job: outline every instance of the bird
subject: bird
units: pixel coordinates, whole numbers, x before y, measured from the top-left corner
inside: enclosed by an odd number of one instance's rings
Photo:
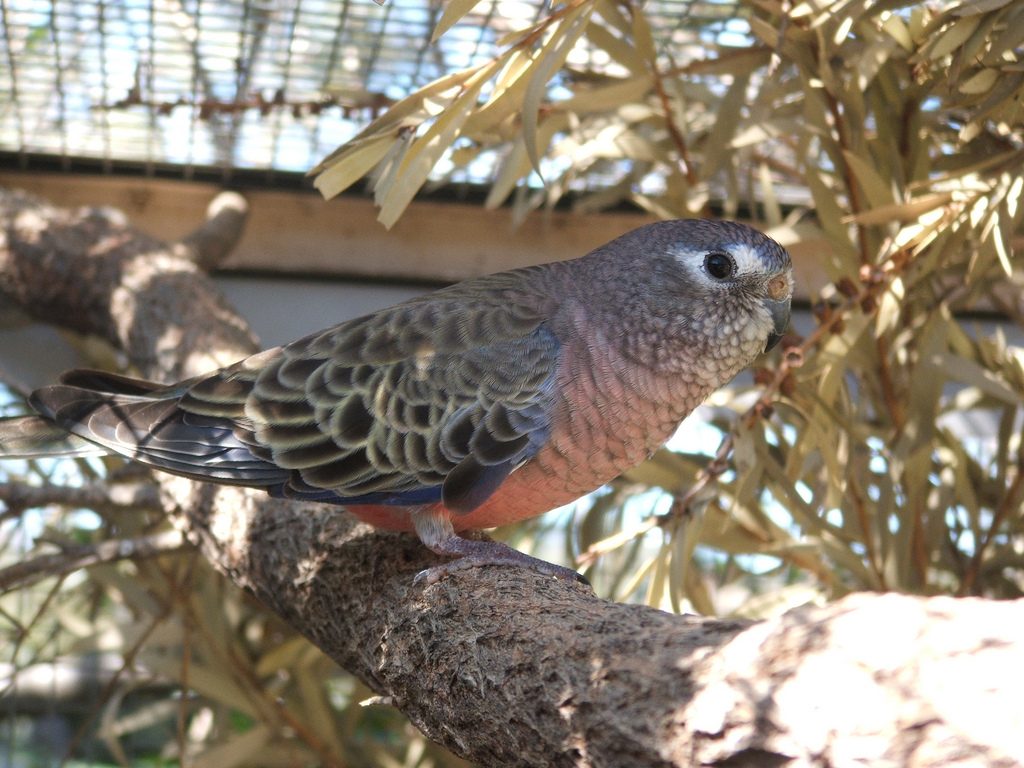
[[[167,385],[96,370],[72,370],[28,397],[35,414],[0,421],[0,456],[117,454],[155,469],[203,481],[264,489],[273,497],[336,504],[377,528],[414,532],[428,549],[451,560],[417,575],[430,584],[460,569],[490,565],[526,566],[558,578],[577,578],[576,572],[469,533],[530,518],[594,491],[653,454],[701,402],[779,341],[789,324],[793,283],[791,257],[779,243],[746,224],[726,220],[676,219],[642,225],[579,258],[516,269],[470,279],[258,353],[225,368]]]

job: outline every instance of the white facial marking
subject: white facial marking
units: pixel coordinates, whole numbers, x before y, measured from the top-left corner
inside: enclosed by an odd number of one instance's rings
[[[764,265],[760,258],[756,249],[750,245],[744,244],[730,245],[729,252],[735,260],[737,268],[737,277],[741,277],[747,274],[756,273],[760,273],[764,271]]]
[[[704,259],[708,252],[701,250],[700,251],[675,245],[671,248],[669,252],[674,257],[678,264],[684,268],[690,275],[706,280],[710,279],[703,267]]]

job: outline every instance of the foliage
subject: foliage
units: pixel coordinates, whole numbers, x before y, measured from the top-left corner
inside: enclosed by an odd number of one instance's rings
[[[731,47],[721,42],[721,19],[694,19],[669,36],[654,33],[645,6],[625,0],[569,0],[507,38],[495,59],[441,78],[395,104],[319,166],[316,184],[333,196],[369,173],[384,224],[392,224],[425,183],[438,183],[439,170],[489,162],[496,168],[486,205],[511,204],[519,214],[561,202],[584,212],[627,202],[659,216],[727,215],[753,218],[793,250],[816,323],[793,334],[752,380],[713,397],[707,428],[719,447],[676,443],[590,501],[570,520],[568,543],[604,595],[711,613],[770,614],[794,604],[862,589],[1020,597],[1024,554],[1024,354],[1018,344],[1024,304],[1013,255],[1021,240],[1024,185],[1024,5],[1004,0],[928,4],[744,0],[737,23],[750,43]],[[174,725],[166,756],[191,752],[199,765],[328,763],[328,757],[357,765],[426,765],[447,759],[396,725],[384,708],[357,705],[366,696],[306,643],[218,579],[193,555],[168,554],[151,561],[108,563],[8,591],[0,601],[16,667],[70,653],[109,651],[124,655],[126,675],[136,667],[189,693],[128,713],[116,684],[101,692],[95,726],[116,760],[121,738],[161,719]],[[144,537],[158,521],[112,506],[91,517],[59,514],[57,499],[39,514],[46,534],[17,532],[29,519],[13,506],[5,515],[6,554],[27,536],[42,553],[77,543]],[[436,33],[472,19],[473,1],[451,0]],[[541,540],[560,520],[545,519],[505,534]],[[49,469],[29,465],[21,477],[39,483]],[[80,461],[86,485],[99,476]]]

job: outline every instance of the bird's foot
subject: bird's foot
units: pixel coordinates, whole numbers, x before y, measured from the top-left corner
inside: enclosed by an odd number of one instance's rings
[[[528,568],[545,575],[569,581],[576,581],[589,586],[589,582],[574,570],[547,562],[518,551],[503,543],[489,540],[473,540],[464,538],[456,534],[446,513],[438,513],[431,511],[419,511],[413,515],[416,530],[422,542],[434,553],[443,556],[457,558],[453,561],[426,569],[418,573],[414,580],[416,584],[430,585],[457,571],[489,565],[504,565]]]

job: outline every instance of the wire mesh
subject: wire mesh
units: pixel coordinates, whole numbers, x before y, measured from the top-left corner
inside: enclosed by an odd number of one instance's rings
[[[532,23],[548,10],[544,0],[485,0],[434,44],[429,37],[444,7],[429,0],[389,0],[383,7],[366,0],[89,0],[0,0],[0,147],[24,166],[37,155],[59,160],[66,169],[75,159],[92,158],[108,171],[114,163],[136,162],[149,174],[169,167],[186,178],[200,168],[216,168],[227,177],[233,169],[302,172],[350,137],[389,104],[448,72],[481,63],[496,54],[502,36]],[[731,1],[652,0],[647,7],[659,44],[677,60],[710,35],[741,45],[747,29]],[[570,64],[599,74],[614,66],[582,41],[570,58]]]

